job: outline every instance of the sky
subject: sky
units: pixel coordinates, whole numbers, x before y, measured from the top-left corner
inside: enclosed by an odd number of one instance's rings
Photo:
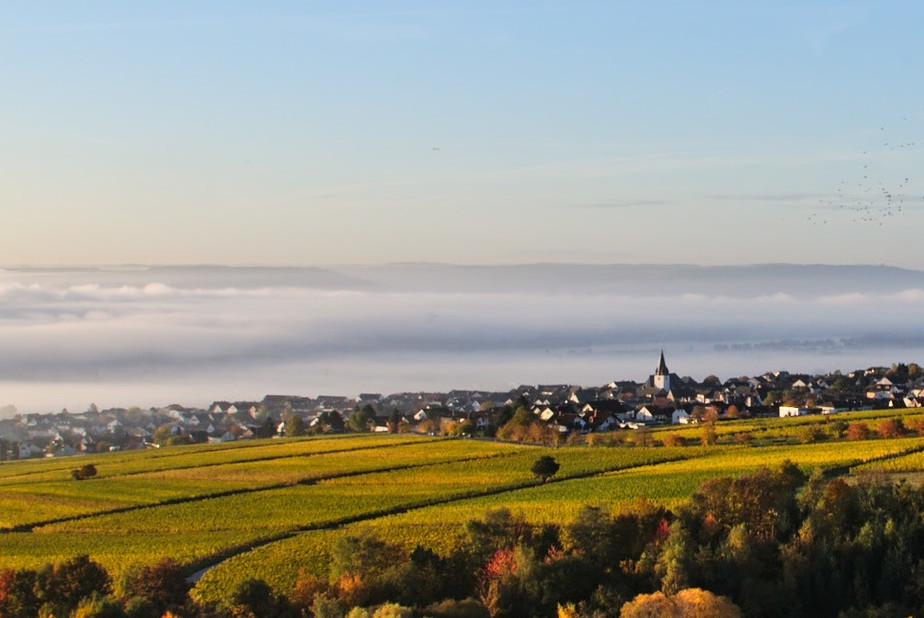
[[[502,389],[535,382],[601,384],[616,378],[645,379],[663,347],[673,370],[699,378],[782,369],[816,372],[922,360],[924,332],[917,327],[924,286],[917,273],[860,270],[834,291],[819,290],[821,271],[803,270],[798,281],[717,270],[708,289],[679,289],[691,272],[678,269],[660,290],[656,271],[536,270],[528,281],[497,265],[562,264],[872,264],[924,271],[920,240],[924,222],[924,38],[924,4],[912,1],[728,0],[578,1],[243,1],[7,0],[0,8],[0,403],[31,411],[118,405],[206,404],[212,399],[258,399],[268,393],[316,395],[463,388]],[[417,264],[493,265],[491,271],[411,270],[382,266]],[[209,268],[157,269],[160,264],[275,267],[263,270]],[[623,288],[623,277],[637,277],[639,288]]]
[[[430,2],[164,0],[157,2],[12,0],[0,4],[0,265],[181,264],[311,265],[440,262],[464,264],[579,263],[872,263],[924,269],[924,252],[917,250],[924,216],[924,106],[922,4],[911,1],[545,1],[537,0]]]

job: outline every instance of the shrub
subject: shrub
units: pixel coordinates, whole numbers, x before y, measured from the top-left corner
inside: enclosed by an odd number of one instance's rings
[[[866,423],[856,421],[849,424],[846,431],[846,436],[848,440],[865,440],[871,438],[871,432]]]
[[[441,602],[430,606],[425,609],[425,615],[434,618],[490,618],[490,613],[480,602],[470,597],[463,600],[445,600]]]
[[[91,478],[97,475],[97,471],[96,467],[92,464],[88,464],[82,467],[72,470],[71,475],[76,480],[83,480]]]
[[[663,438],[663,442],[664,446],[669,447],[681,447],[686,446],[687,441],[684,437],[678,434],[669,434]]]
[[[880,421],[877,427],[877,432],[880,437],[887,439],[901,437],[905,432],[905,428],[900,418],[887,418]]]
[[[733,439],[736,444],[750,444],[753,439],[753,435],[749,432],[742,432],[734,435]]]

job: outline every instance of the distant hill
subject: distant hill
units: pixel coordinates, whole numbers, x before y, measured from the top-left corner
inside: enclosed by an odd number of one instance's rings
[[[806,297],[861,293],[891,293],[911,289],[924,289],[924,272],[886,266],[864,265],[814,265],[770,264],[738,266],[652,265],[590,265],[549,263],[544,264],[483,266],[463,266],[439,264],[397,264],[367,267],[343,267],[331,269],[356,279],[362,279],[373,287],[397,291],[412,291],[490,293],[510,293],[539,292],[551,294],[616,294],[630,296],[669,296],[696,294],[747,297],[784,293],[796,297]]]
[[[179,266],[153,266],[86,268],[11,268],[0,270],[0,283],[4,279],[37,283],[52,288],[90,281],[104,287],[141,286],[154,282],[181,289],[213,289],[298,288],[328,290],[452,293],[535,293],[555,295],[576,295],[673,296],[699,294],[710,296],[748,297],[785,294],[798,298],[861,293],[889,294],[911,289],[924,289],[924,272],[887,266],[767,264],[738,266],[557,264],[553,263],[479,266],[416,263],[370,266],[295,267]]]

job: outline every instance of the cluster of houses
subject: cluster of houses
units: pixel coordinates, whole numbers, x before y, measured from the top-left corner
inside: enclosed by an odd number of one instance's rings
[[[22,414],[0,421],[0,460],[153,447],[174,435],[190,442],[222,442],[285,434],[295,415],[307,431],[342,431],[342,421],[355,411],[366,411],[370,431],[442,431],[447,424],[466,425],[474,432],[492,433],[503,411],[525,406],[537,420],[563,433],[631,429],[658,424],[686,424],[710,417],[719,419],[752,416],[795,416],[887,407],[921,407],[924,403],[924,370],[914,364],[816,376],[773,372],[754,377],[731,378],[723,382],[711,375],[701,382],[669,371],[662,351],[654,372],[645,382],[617,381],[595,388],[563,384],[523,386],[504,392],[455,390],[445,393],[362,394],[357,397],[327,396],[314,397],[269,395],[258,401],[216,401],[206,408],[189,408],[178,405],[142,410],[137,408],[98,410],[95,405],[80,413]]]

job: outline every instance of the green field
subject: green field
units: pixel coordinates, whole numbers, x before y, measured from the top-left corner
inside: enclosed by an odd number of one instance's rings
[[[748,446],[721,443],[710,447],[539,447],[486,441],[407,436],[366,435],[252,442],[238,445],[179,447],[144,452],[4,463],[0,470],[0,567],[31,567],[85,553],[104,565],[117,578],[127,568],[172,556],[194,569],[212,565],[193,592],[201,600],[217,600],[241,578],[256,573],[282,592],[288,592],[300,570],[326,574],[328,546],[339,535],[366,529],[412,548],[419,543],[444,552],[460,539],[467,521],[481,517],[488,509],[505,506],[536,523],[566,524],[583,505],[594,504],[617,510],[644,498],[673,509],[685,501],[703,480],[720,475],[736,475],[791,460],[808,472],[818,467],[836,474],[873,470],[912,472],[924,468],[924,437],[852,442],[830,441],[814,444],[764,443]],[[784,420],[774,427],[772,420],[720,423],[720,435],[765,431],[781,435],[807,424],[803,419]],[[552,482],[541,484],[529,470],[541,455],[552,455],[562,466]],[[100,475],[85,481],[72,480],[69,470],[93,462]],[[701,427],[656,429],[654,435],[680,431],[692,438]],[[857,415],[856,419],[875,424],[883,413]]]

